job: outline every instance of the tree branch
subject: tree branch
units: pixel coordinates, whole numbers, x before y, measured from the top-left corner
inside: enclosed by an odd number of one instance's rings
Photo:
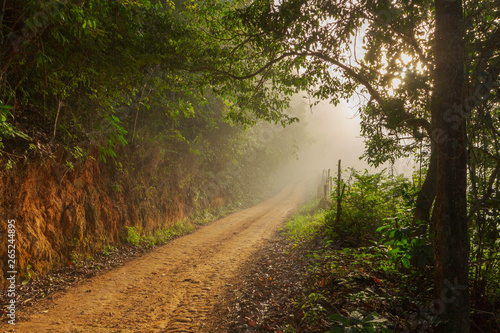
[[[278,62],[288,57],[299,55],[294,52],[287,52],[289,53],[284,53],[280,56],[270,61],[256,71],[252,73],[245,75],[236,75],[232,73],[223,70],[210,67],[197,68],[191,71],[194,72],[205,71],[212,71],[217,73],[222,74],[236,80],[244,80],[252,78],[257,76]]]
[[[493,185],[498,175],[500,168],[500,161],[498,161],[496,166],[489,178],[487,190],[483,197],[476,204],[470,211],[467,217],[467,221],[470,221],[473,216],[477,211],[490,197],[493,192]]]
[[[500,49],[500,27],[497,27],[493,33],[489,37],[486,41],[482,43],[482,47],[479,53],[478,59],[482,59],[478,63],[474,72],[476,74],[480,73],[486,69],[488,62],[494,54],[493,50],[494,51]]]
[[[289,57],[304,57],[308,56],[317,58],[340,68],[348,75],[355,79],[359,83],[365,87],[372,98],[382,107],[384,106],[386,101],[372,85],[367,78],[360,74],[353,68],[335,59],[321,51],[308,51],[304,52],[286,52],[275,58],[269,61],[263,66],[254,72],[246,75],[238,75],[222,70],[211,67],[201,68],[196,69],[193,71],[211,71],[228,76],[229,77],[236,80],[243,80],[252,78],[262,73],[267,70],[272,66],[282,60]],[[405,110],[401,110],[400,113],[403,122],[414,128],[423,128],[429,136],[431,132],[431,125],[428,120],[421,118],[417,118]]]

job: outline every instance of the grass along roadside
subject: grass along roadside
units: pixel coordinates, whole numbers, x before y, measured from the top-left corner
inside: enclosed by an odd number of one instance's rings
[[[337,224],[335,206],[324,210],[315,210],[315,202],[308,203],[286,224],[283,232],[292,248],[302,248],[304,254],[311,260],[300,295],[293,300],[303,312],[297,327],[305,323],[324,332],[432,332],[440,322],[438,315],[444,303],[450,301],[449,295],[443,295],[439,298],[434,298],[432,235],[421,221],[413,222],[413,212],[419,187],[403,177],[388,177],[382,172],[376,174],[362,173],[352,170],[352,177],[346,185],[347,189],[342,198],[342,211]],[[475,265],[470,277],[473,284],[475,275],[484,275],[483,284],[490,287],[472,294],[471,330],[479,332],[500,332],[497,274],[493,258],[489,264]],[[453,293],[461,290],[450,282]]]
[[[131,226],[127,226],[127,234],[125,237],[125,242],[135,246],[141,245],[150,248],[159,245],[163,245],[176,238],[183,235],[189,234],[197,230],[201,226],[207,225],[230,214],[236,209],[222,208],[223,207],[215,209],[205,209],[196,213],[191,217],[182,219],[171,225],[160,228],[152,232],[145,233],[140,227]]]
[[[319,201],[317,200],[310,200],[309,202],[299,207],[292,217],[285,223],[283,230],[287,238],[297,246],[314,238],[324,225],[324,221],[326,210],[318,209]]]

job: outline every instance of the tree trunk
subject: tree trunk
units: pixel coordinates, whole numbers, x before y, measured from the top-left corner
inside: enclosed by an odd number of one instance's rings
[[[443,322],[435,332],[469,332],[469,321],[470,301],[468,285],[468,268],[469,242],[467,230],[466,189],[466,150],[465,117],[463,105],[464,67],[464,32],[461,0],[435,0],[436,14],[435,43],[435,62],[433,101],[431,106],[432,120],[432,137],[437,149],[437,185],[435,209],[436,220],[434,242],[435,270],[435,292],[434,309]]]
[[[413,221],[414,225],[417,225],[417,221],[424,221],[427,223],[420,223],[419,234],[425,234],[430,221],[430,214],[432,207],[434,201],[436,196],[437,176],[437,154],[434,142],[431,146],[431,153],[429,167],[425,179],[419,192],[416,200],[415,211],[413,217]]]

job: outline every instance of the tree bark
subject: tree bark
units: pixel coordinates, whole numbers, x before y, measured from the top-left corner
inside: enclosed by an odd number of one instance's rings
[[[469,241],[467,229],[466,190],[466,149],[465,114],[463,105],[464,95],[464,33],[462,0],[435,0],[435,62],[433,101],[431,106],[432,122],[432,137],[437,149],[437,185],[435,209],[435,229],[434,241],[435,271],[434,277],[436,297],[433,310],[438,314],[442,322],[435,332],[469,332],[470,319],[470,301],[468,283],[468,269]]]
[[[416,201],[415,209],[413,217],[413,222],[416,226],[419,220],[427,222],[422,224],[422,228],[418,230],[421,231],[421,234],[425,233],[429,224],[430,220],[430,213],[436,196],[437,176],[437,154],[434,142],[431,146],[431,153],[429,166],[426,175],[425,179],[419,192]]]

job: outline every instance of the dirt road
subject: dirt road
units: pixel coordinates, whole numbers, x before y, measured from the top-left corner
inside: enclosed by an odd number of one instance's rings
[[[29,318],[20,313],[14,332],[204,332],[204,323],[210,320],[211,309],[224,289],[229,287],[240,264],[253,255],[259,248],[260,244],[282,225],[283,220],[295,209],[302,199],[302,188],[298,186],[290,186],[274,197],[253,207],[231,215],[199,230],[195,233],[180,238],[124,265],[71,288],[51,300],[46,300],[36,305],[34,313]],[[0,331],[9,331],[13,326],[2,325]]]

